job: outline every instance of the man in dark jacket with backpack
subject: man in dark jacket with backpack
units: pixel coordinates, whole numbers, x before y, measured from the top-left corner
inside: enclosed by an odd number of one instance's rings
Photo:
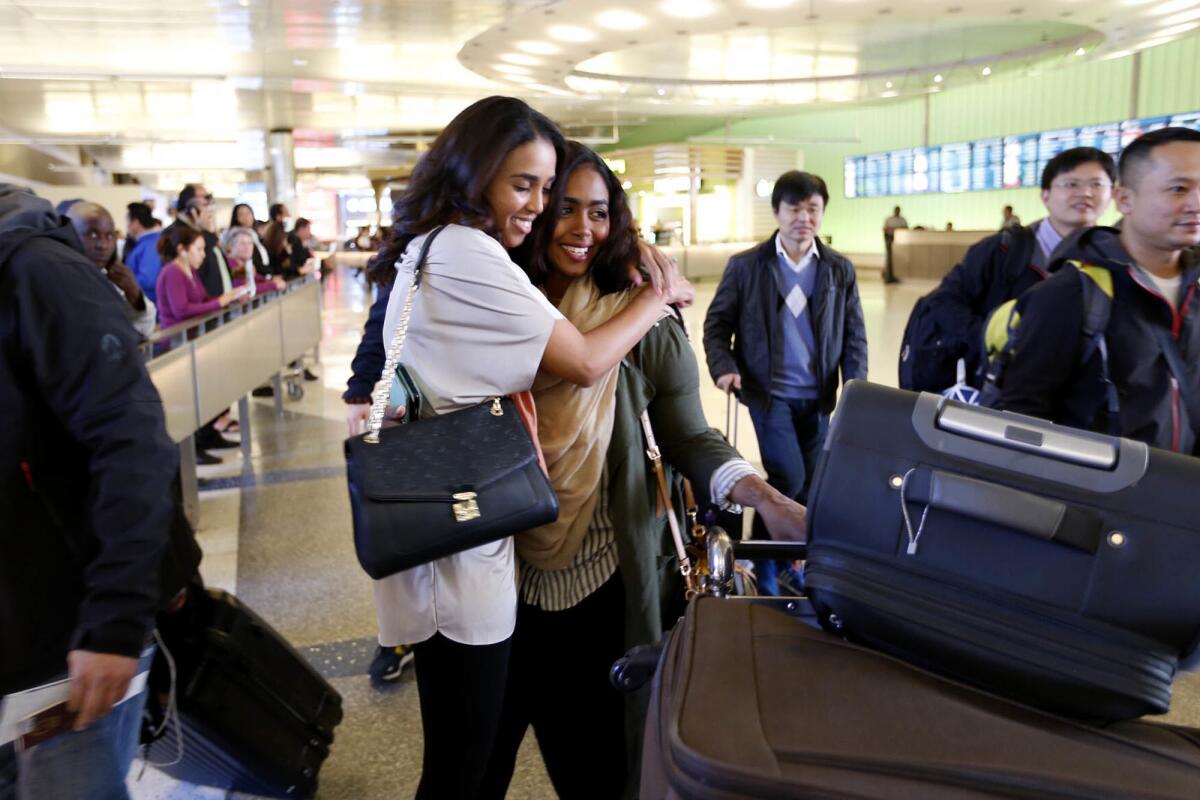
[[[1122,153],[1116,202],[1123,216],[1121,229],[1097,228],[1086,232],[1061,257],[1067,267],[1017,300],[1009,361],[1000,380],[998,407],[1081,428],[1114,433],[1177,452],[1199,455],[1200,409],[1200,289],[1200,153],[1200,132],[1184,128],[1163,128],[1136,139]],[[1096,336],[1085,335],[1089,323],[1096,327]],[[1102,318],[1099,323],[1084,322],[1088,316]]]
[[[934,292],[919,301],[913,312],[902,344],[899,373],[901,389],[941,392],[955,383],[957,359],[965,360],[967,383],[979,388],[984,364],[983,329],[990,314],[999,306],[1044,280],[1057,265],[1054,252],[1079,232],[1095,225],[1110,205],[1117,170],[1111,157],[1099,149],[1083,147],[1060,152],[1046,164],[1041,177],[1042,200],[1049,214],[1029,227],[1011,226],[976,243]]]
[[[40,707],[19,712],[6,700],[0,721],[0,797],[51,797],[61,799],[126,796],[124,782],[138,738],[147,658],[143,654],[160,599],[158,572],[171,518],[171,484],[177,468],[177,451],[166,433],[160,398],[147,374],[120,300],[85,254],[72,226],[28,190],[0,183],[0,420],[0,640],[0,697],[68,678],[67,730],[37,744],[25,738],[23,752],[16,752],[15,741],[31,724],[24,718]]]

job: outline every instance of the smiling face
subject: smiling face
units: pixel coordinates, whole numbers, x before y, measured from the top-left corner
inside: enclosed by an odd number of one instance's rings
[[[1052,180],[1050,189],[1042,192],[1042,199],[1052,224],[1059,233],[1065,235],[1080,229],[1094,226],[1101,215],[1107,210],[1112,198],[1112,183],[1108,174],[1101,164],[1089,161],[1068,172],[1061,173]]]
[[[804,198],[791,198],[782,200],[775,212],[775,217],[779,227],[779,234],[788,249],[804,253],[811,247],[816,236],[820,229],[824,212],[824,198],[817,193]]]
[[[532,230],[533,222],[543,209],[553,183],[556,166],[555,148],[545,139],[538,138],[512,150],[505,159],[486,189],[485,196],[496,231],[504,247],[511,249],[520,245]]]
[[[561,205],[552,211],[556,218],[554,231],[550,246],[549,259],[555,271],[564,277],[575,279],[586,274],[598,248],[608,238],[610,230],[609,193],[604,180],[594,167],[584,165],[575,170],[568,178]]]
[[[1145,164],[1137,170],[1132,180],[1119,188],[1117,194],[1118,208],[1124,216],[1122,227],[1123,237],[1127,233],[1148,246],[1161,251],[1177,251],[1200,244],[1200,142],[1178,141],[1155,147]]]

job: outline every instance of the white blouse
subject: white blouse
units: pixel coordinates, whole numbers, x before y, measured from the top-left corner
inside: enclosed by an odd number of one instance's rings
[[[470,406],[495,396],[523,391],[531,387],[555,322],[563,317],[512,261],[499,242],[478,229],[450,224],[438,235],[430,249],[400,359],[420,389],[424,408],[440,414]],[[374,582],[382,646],[419,643],[439,632],[453,641],[473,645],[497,644],[513,634],[516,615],[515,555],[511,536]],[[383,339],[386,348],[390,343],[411,284],[411,278],[425,235],[413,239],[402,257],[384,322]]]

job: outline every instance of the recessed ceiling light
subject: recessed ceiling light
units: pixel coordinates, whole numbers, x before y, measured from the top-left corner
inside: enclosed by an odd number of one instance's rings
[[[622,188],[627,191],[633,188],[633,184],[631,181],[626,180],[622,184]]]
[[[595,37],[592,32],[582,27],[570,25],[551,26],[547,31],[549,36],[560,41],[572,43],[580,43],[592,41]]]
[[[597,24],[607,29],[624,31],[641,29],[647,25],[648,21],[646,17],[635,12],[623,9],[610,9],[599,14],[594,18]]]
[[[1074,56],[1085,56],[1086,52],[1085,48],[1079,46],[1074,52]]]
[[[620,94],[627,94],[629,90],[629,86],[621,85],[618,90]]]
[[[539,41],[518,41],[515,46],[518,50],[535,55],[554,55],[561,52],[561,48],[557,45],[551,43]]]
[[[530,55],[519,53],[504,53],[499,56],[499,60],[512,64],[528,66],[534,66],[542,63],[541,59]]]
[[[941,83],[943,80],[943,76],[940,74],[935,74],[934,78],[933,76],[933,81],[936,83]]]
[[[985,67],[981,70],[981,74],[986,77],[991,75],[992,71],[990,67]]]
[[[891,81],[887,81],[885,85],[885,88],[890,89],[894,88],[893,87],[893,82]]]
[[[678,18],[700,18],[712,15],[718,10],[718,5],[710,0],[665,0],[660,7],[664,14]]]
[[[666,90],[665,89],[660,87],[656,89],[656,94],[661,97],[665,95],[666,94]]]

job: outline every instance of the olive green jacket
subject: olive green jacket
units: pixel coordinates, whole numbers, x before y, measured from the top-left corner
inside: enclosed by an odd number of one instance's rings
[[[683,597],[675,551],[665,514],[656,514],[657,483],[647,455],[640,414],[648,408],[654,434],[662,453],[674,495],[677,516],[686,535],[683,517],[682,476],[690,479],[698,500],[708,499],[710,477],[717,468],[740,455],[707,423],[699,399],[699,373],[696,358],[679,320],[665,317],[647,334],[622,363],[616,393],[614,428],[606,460],[609,478],[609,511],[615,532],[625,592],[627,646],[657,642],[663,635],[663,613]]]

